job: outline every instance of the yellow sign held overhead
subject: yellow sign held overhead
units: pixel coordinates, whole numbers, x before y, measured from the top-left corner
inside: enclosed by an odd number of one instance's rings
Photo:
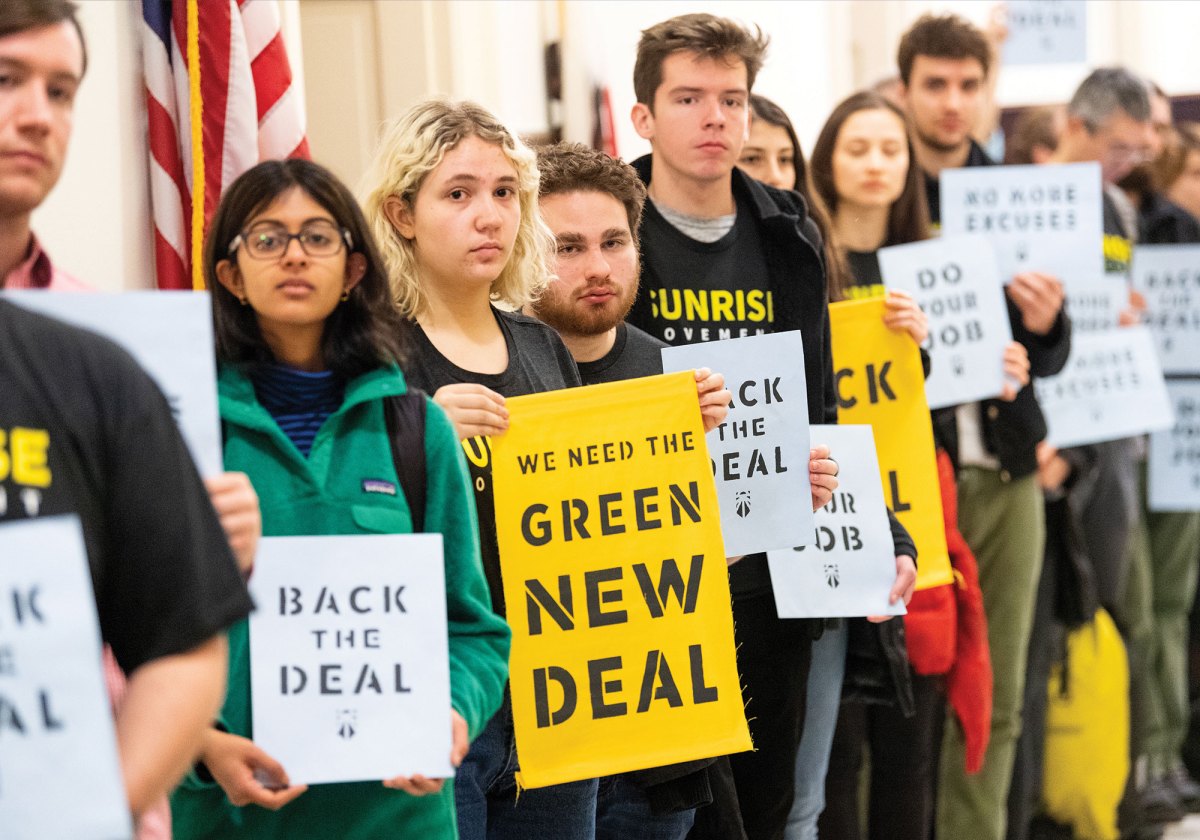
[[[496,519],[508,620],[513,630],[510,683],[522,787],[541,787],[751,749],[736,664],[732,611],[716,495],[692,373],[685,372],[509,399],[510,431],[492,440]]]
[[[840,424],[870,424],[874,432],[885,501],[912,536],[919,554],[917,588],[921,590],[953,582],[947,547],[930,413],[925,394],[923,370],[918,347],[907,333],[890,330],[883,324],[884,298],[830,304],[832,346]]]

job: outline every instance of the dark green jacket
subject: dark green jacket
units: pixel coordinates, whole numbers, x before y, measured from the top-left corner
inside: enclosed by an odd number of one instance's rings
[[[343,402],[318,431],[308,458],[304,458],[257,400],[250,380],[228,366],[219,375],[220,410],[225,432],[225,467],[248,474],[260,498],[264,536],[379,534],[412,532],[411,516],[404,495],[368,494],[363,489],[363,479],[379,479],[399,485],[384,420],[383,399],[408,390],[397,368],[379,369],[348,382]],[[447,416],[430,401],[427,406],[425,441],[427,480],[425,531],[443,533],[452,705],[466,720],[473,738],[500,706],[506,680],[510,633],[506,624],[492,610],[480,560],[475,509],[462,449]],[[200,838],[337,838],[351,840],[384,837],[454,840],[457,836],[452,783],[447,783],[440,794],[420,798],[384,788],[379,782],[316,785],[277,813],[254,806],[234,808],[219,787],[191,774],[171,799],[176,840]],[[219,722],[231,732],[251,738],[248,634],[245,620],[230,630],[229,683]]]

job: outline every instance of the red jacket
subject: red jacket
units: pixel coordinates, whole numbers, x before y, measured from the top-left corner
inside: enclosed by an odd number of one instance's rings
[[[951,459],[944,449],[938,449],[937,458],[947,543],[956,583],[919,591],[914,596],[905,619],[910,662],[917,673],[924,675],[944,674],[947,698],[963,729],[966,748],[966,771],[973,774],[981,768],[989,740],[992,710],[993,678],[985,617],[976,561],[957,525],[957,492]]]

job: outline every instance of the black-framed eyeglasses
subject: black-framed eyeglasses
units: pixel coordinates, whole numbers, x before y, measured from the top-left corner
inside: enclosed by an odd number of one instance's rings
[[[291,233],[281,225],[268,222],[257,224],[238,234],[229,245],[229,256],[233,255],[239,247],[243,247],[247,255],[256,259],[277,259],[284,255],[293,239],[298,240],[304,253],[311,257],[325,257],[337,254],[344,244],[348,250],[353,248],[352,236],[348,230],[325,221],[315,221],[304,225],[298,233]]]

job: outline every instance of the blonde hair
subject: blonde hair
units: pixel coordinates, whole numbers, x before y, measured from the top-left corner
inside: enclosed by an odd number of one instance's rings
[[[500,147],[517,172],[520,221],[512,253],[490,290],[491,298],[518,309],[537,299],[550,279],[549,260],[554,250],[554,237],[537,210],[539,174],[534,153],[489,112],[474,102],[433,98],[418,103],[386,127],[359,189],[361,203],[386,265],[396,303],[404,315],[414,319],[428,304],[421,281],[413,243],[399,234],[384,213],[384,201],[395,195],[411,209],[426,178],[441,162],[447,152],[471,135]]]

